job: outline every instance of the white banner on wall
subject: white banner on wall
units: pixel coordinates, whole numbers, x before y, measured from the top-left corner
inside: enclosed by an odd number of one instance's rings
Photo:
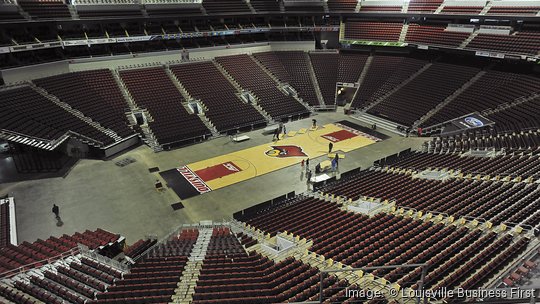
[[[490,53],[489,52],[481,51],[476,51],[475,55],[477,56],[486,57],[490,57]]]
[[[128,42],[147,41],[151,39],[152,36],[135,36],[131,37],[124,37],[116,38],[116,42],[120,43],[127,42]]]
[[[115,38],[100,38],[96,39],[88,39],[88,43],[89,45],[96,44],[101,44],[116,43],[117,41],[117,39]]]
[[[67,41],[62,41],[63,46],[75,46],[84,45],[88,45],[88,41],[86,40],[71,40]]]

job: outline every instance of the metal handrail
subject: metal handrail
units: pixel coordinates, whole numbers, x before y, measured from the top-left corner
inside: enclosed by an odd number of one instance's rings
[[[51,257],[46,259],[33,262],[19,267],[2,273],[0,273],[0,278],[10,278],[18,274],[23,273],[31,269],[33,269],[43,265],[44,264],[49,264],[58,260],[73,256],[80,253],[78,246],[71,249],[56,256]]]

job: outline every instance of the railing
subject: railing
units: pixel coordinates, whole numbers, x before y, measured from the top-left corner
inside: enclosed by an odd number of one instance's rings
[[[537,229],[531,225],[518,223],[505,221],[504,222],[500,223],[510,227],[514,227],[514,228],[518,226],[523,228],[523,230],[529,233],[533,233],[533,234],[539,229]]]
[[[335,111],[337,109],[337,105],[330,105],[324,104],[326,105],[316,105],[312,106],[314,110],[318,111],[323,110],[327,110],[327,111],[331,110]]]
[[[153,245],[140,254],[133,261],[139,261],[155,248],[161,244],[166,243],[174,234],[178,234],[182,230],[187,228],[206,227],[222,227],[227,226],[225,227],[230,227],[230,223],[226,221],[222,222],[212,222],[212,224],[199,224],[201,223],[188,224],[184,223],[177,226],[169,233],[165,236],[160,239]]]
[[[123,272],[129,272],[129,267],[126,265],[117,261],[96,253],[91,251],[88,247],[82,244],[78,244],[78,249],[79,253],[83,256],[97,261],[101,263],[106,264]]]
[[[5,272],[0,274],[0,278],[10,278],[16,275],[21,274],[31,269],[43,266],[43,265],[52,263],[59,260],[79,254],[79,248],[75,247],[67,251],[56,256],[52,257],[42,260],[33,262]]]
[[[420,169],[419,167],[407,166],[401,166],[392,164],[387,167],[398,169],[417,171],[430,169],[431,170],[440,170],[438,171],[444,170],[448,171],[451,170],[455,170],[455,173],[459,172],[460,174],[467,175],[476,176],[480,175],[482,178],[488,176],[487,172],[469,171],[465,171],[461,168],[442,167],[432,166],[428,167],[424,169]],[[491,177],[499,176],[502,178],[512,177],[515,178],[519,176],[519,173],[507,172],[495,172],[488,175]],[[425,152],[423,153],[430,154],[434,153]],[[534,155],[530,157],[540,157],[535,155]],[[533,174],[528,176],[531,177],[535,175]],[[506,156],[507,154],[502,155]]]
[[[67,133],[73,134],[76,137],[78,137],[90,142],[94,143],[94,144],[99,146],[102,147],[104,146],[104,143],[102,142],[91,138],[76,132],[69,130]]]
[[[51,143],[51,140],[40,138],[28,135],[27,135],[13,131],[4,129],[0,129],[0,136],[4,134],[10,135],[13,136],[19,136],[30,139],[43,142],[46,143]],[[4,139],[7,139],[5,136]]]

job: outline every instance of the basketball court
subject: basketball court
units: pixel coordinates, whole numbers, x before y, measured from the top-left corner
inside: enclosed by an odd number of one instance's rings
[[[306,130],[291,131],[276,141],[189,164],[160,173],[167,183],[178,195],[182,199],[209,192],[290,166],[300,164],[302,160],[317,158],[328,154],[329,143],[333,144],[333,151],[342,154],[370,145],[385,138],[385,136],[349,122],[344,121]],[[316,164],[312,163],[311,168]]]

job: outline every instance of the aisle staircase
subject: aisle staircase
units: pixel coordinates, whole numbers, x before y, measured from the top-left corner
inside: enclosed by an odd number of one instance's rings
[[[358,1],[356,6],[354,12],[357,13],[360,11],[362,5],[362,1]]]
[[[193,247],[187,263],[177,286],[175,293],[172,297],[172,303],[188,304],[191,303],[200,272],[208,247],[211,238],[213,233],[213,228],[199,228],[199,234],[196,242]]]
[[[70,13],[71,17],[73,20],[77,20],[80,19],[80,18],[77,11],[75,6],[74,5],[68,4],[67,6]]]
[[[445,3],[444,0],[436,10],[435,10],[433,14],[440,14],[444,8],[445,7]]]
[[[363,69],[357,81],[359,89],[361,87],[364,81],[372,63],[374,58],[374,56],[370,55],[367,59]],[[354,97],[353,95],[353,99],[354,101]]]
[[[494,0],[488,0],[486,4],[482,10],[479,14],[480,15],[486,15],[488,11],[489,11],[492,6],[494,2]]]
[[[256,14],[258,12],[255,9],[251,4],[249,0],[244,0],[245,4],[247,5],[250,10],[252,14]]]
[[[409,26],[409,24],[403,24],[401,32],[399,38],[398,42],[404,43],[406,38]]]
[[[403,1],[402,10],[401,8],[401,13],[407,13],[408,11],[409,1]]]
[[[138,110],[138,106],[132,97],[130,93],[125,84],[121,78],[118,70],[114,69],[112,72],[114,78],[127,103],[132,111],[134,110]]]
[[[318,82],[310,57],[308,53],[304,53],[305,59],[306,57],[307,66],[312,83],[313,83],[317,98],[321,107],[325,107],[326,105],[320,89]]]
[[[468,38],[463,41],[459,46],[460,49],[466,48],[469,43],[479,34],[479,30],[475,29],[468,37]]]

